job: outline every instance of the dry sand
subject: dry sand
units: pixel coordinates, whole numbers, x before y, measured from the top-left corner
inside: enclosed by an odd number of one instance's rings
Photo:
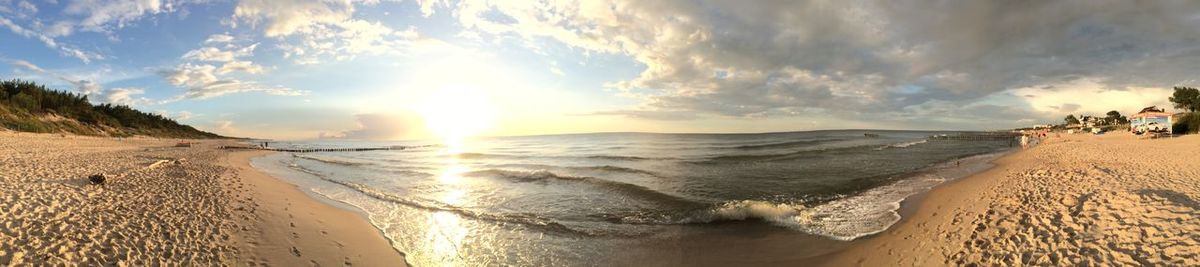
[[[0,133],[0,265],[97,265],[140,266],[174,265],[369,266],[404,266],[403,257],[360,215],[316,201],[290,185],[259,173],[248,166],[247,159],[259,152],[231,152],[215,149],[219,141],[204,141],[199,147],[175,148],[174,141],[143,138],[116,139],[5,132]],[[105,185],[89,185],[85,177],[97,173],[108,174]]]
[[[998,159],[992,169],[937,188],[929,193],[913,215],[886,232],[858,243],[825,263],[831,266],[932,266],[955,265],[1139,265],[1200,266],[1200,136],[1147,140],[1123,133],[1100,136],[1078,134],[1051,138],[1039,146]]]

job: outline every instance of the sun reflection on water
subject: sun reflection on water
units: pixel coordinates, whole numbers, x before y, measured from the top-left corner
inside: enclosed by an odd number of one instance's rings
[[[426,239],[434,258],[445,265],[456,265],[455,262],[463,262],[463,242],[470,232],[469,228],[465,226],[460,215],[450,211],[438,211],[431,214],[427,222]],[[468,170],[466,166],[459,164],[458,160],[454,159],[449,161],[446,167],[438,177],[438,181],[443,189],[436,199],[452,208],[458,208],[468,204],[467,191],[463,188],[465,180],[461,175]]]
[[[466,166],[458,165],[456,161],[454,161],[438,176],[438,180],[445,186],[453,186],[461,184],[464,180],[462,176],[467,170]]]
[[[461,260],[460,250],[464,240],[468,233],[467,229],[461,226],[461,218],[456,214],[446,211],[439,211],[432,214],[428,221],[429,228],[426,232],[426,238],[432,249],[433,257],[444,263],[457,262]]]

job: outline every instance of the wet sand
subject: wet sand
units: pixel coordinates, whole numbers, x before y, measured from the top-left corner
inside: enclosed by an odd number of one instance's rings
[[[403,256],[392,248],[386,239],[360,215],[325,204],[308,197],[293,186],[261,174],[249,167],[247,159],[262,152],[232,152],[215,149],[222,141],[204,140],[196,147],[174,147],[175,141],[146,138],[119,139],[21,133],[2,131],[0,138],[0,218],[0,265],[107,265],[129,266],[164,265],[251,265],[294,266],[318,264],[324,266],[404,266]],[[104,173],[107,179],[103,185],[91,185],[86,176]]]
[[[871,266],[1008,265],[1160,265],[1193,266],[1200,263],[1200,198],[1200,136],[1149,140],[1122,133],[1099,136],[1080,134],[1052,138],[1038,146],[994,161],[995,167],[984,172],[937,187],[926,195],[914,214],[885,232],[857,242],[850,248],[830,258],[825,264],[831,266]]]
[[[262,173],[250,166],[250,158],[274,152],[258,151],[234,151],[226,159],[228,164],[249,190],[241,191],[235,197],[255,199],[253,207],[260,211],[253,218],[256,226],[248,231],[244,245],[247,249],[245,257],[248,262],[274,266],[295,266],[308,265],[331,266],[406,266],[402,255],[394,249],[386,238],[360,214],[323,203],[307,195],[293,185]]]

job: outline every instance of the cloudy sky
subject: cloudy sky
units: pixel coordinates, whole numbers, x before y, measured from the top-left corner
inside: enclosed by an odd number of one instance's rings
[[[801,1],[607,0],[601,1],[283,0],[0,0],[0,77],[31,80],[88,95],[92,101],[125,104],[221,134],[289,139],[326,138],[423,138],[448,129],[490,135],[513,135],[608,131],[686,132],[754,132],[850,128],[922,129],[993,129],[1059,121],[1067,114],[1099,114],[1114,109],[1129,114],[1147,105],[1165,105],[1172,86],[1198,86],[1200,59],[1200,1]]]

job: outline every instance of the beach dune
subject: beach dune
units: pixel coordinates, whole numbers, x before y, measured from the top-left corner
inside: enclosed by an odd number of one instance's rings
[[[998,160],[995,167],[987,171],[937,188],[921,203],[914,215],[884,233],[869,239],[835,256],[827,266],[881,266],[994,265],[1145,265],[1200,266],[1200,191],[1200,135],[1165,139],[1141,139],[1123,132],[1101,136],[1087,135],[1066,135],[1048,140],[1040,145]]]

